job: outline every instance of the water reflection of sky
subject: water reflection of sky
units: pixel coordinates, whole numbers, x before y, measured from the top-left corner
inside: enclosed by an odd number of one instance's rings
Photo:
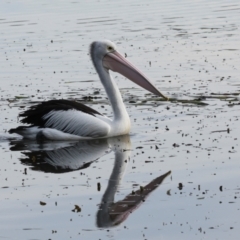
[[[127,58],[135,64],[167,95],[182,98],[201,97],[208,105],[204,107],[185,104],[160,102],[141,89],[116,74],[113,75],[121,89],[132,123],[132,149],[130,159],[114,197],[116,203],[120,202],[133,191],[137,191],[158,177],[171,170],[171,175],[135,210],[115,228],[100,230],[96,225],[96,217],[104,194],[111,182],[111,174],[114,168],[115,154],[107,150],[87,167],[56,174],[41,171],[40,163],[30,161],[45,156],[43,150],[32,155],[32,149],[9,149],[15,146],[5,141],[1,141],[2,166],[0,170],[1,237],[28,239],[38,238],[65,239],[71,238],[132,239],[156,239],[163,238],[172,239],[205,238],[209,239],[224,238],[236,239],[239,234],[239,219],[238,215],[239,189],[238,181],[239,169],[238,159],[239,117],[239,26],[240,6],[238,1],[221,1],[216,2],[202,1],[125,1],[118,2],[96,1],[81,2],[50,1],[4,1],[0,3],[0,49],[1,129],[2,135],[9,129],[18,125],[17,114],[27,106],[33,102],[56,98],[76,98],[93,107],[97,110],[111,116],[111,111],[104,92],[89,58],[88,46],[91,41],[104,38],[109,38],[118,44],[120,51],[127,54]],[[71,212],[75,204],[82,208],[81,213]],[[40,201],[46,202],[45,206],[39,205]],[[102,190],[97,190],[99,182]],[[184,186],[179,189],[179,182]],[[86,98],[94,95],[93,99]]]

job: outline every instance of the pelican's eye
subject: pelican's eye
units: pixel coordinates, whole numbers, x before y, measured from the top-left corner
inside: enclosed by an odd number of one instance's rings
[[[108,50],[111,51],[113,50],[113,47],[109,46],[108,45]]]

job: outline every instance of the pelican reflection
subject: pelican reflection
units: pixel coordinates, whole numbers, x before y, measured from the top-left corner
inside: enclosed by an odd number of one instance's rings
[[[154,179],[149,183],[135,192],[133,192],[126,196],[124,199],[114,203],[114,197],[118,187],[121,174],[119,165],[120,165],[116,157],[114,168],[109,181],[108,186],[104,194],[97,214],[97,218],[96,223],[98,227],[105,228],[113,227],[118,225],[125,221],[129,215],[131,213],[139,207],[145,200],[151,192],[161,185],[161,184],[167,176],[171,174],[171,171],[168,172]]]
[[[22,164],[30,166],[32,170],[56,173],[61,173],[79,170],[90,166],[92,162],[113,151],[115,156],[115,159],[112,172],[109,178],[109,182],[101,201],[96,217],[96,225],[102,228],[115,226],[120,224],[135,210],[140,206],[153,190],[157,188],[171,172],[170,171],[156,178],[138,190],[127,195],[124,199],[114,203],[114,198],[119,186],[127,165],[130,159],[131,151],[131,143],[129,135],[125,135],[112,138],[104,139],[97,139],[74,142],[40,142],[40,143],[32,141],[11,141],[11,151],[22,151],[23,156],[20,160]]]

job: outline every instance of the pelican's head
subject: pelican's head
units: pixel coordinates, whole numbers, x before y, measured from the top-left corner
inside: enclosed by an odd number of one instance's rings
[[[102,41],[94,41],[90,46],[90,52],[92,59],[100,59],[102,60],[104,56],[108,53],[109,53],[113,52],[117,50],[116,45],[112,42],[108,40],[104,40]]]
[[[103,40],[105,41],[97,41],[93,42],[90,46],[90,54],[93,62],[96,69],[98,69],[98,64],[102,64],[102,65],[107,71],[110,70],[117,72],[121,74],[135,83],[156,95],[160,96],[166,99],[169,99],[161,93],[147,78],[147,77],[124,57],[117,51],[117,48],[115,44],[108,40]]]

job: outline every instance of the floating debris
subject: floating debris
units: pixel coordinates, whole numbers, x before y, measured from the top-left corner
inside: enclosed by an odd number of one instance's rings
[[[97,190],[100,191],[101,189],[101,185],[98,181],[97,186]]]
[[[46,204],[46,202],[40,201],[40,205],[45,206]]]
[[[179,190],[182,190],[183,188],[183,184],[181,183],[180,182],[178,186]]]
[[[81,209],[78,205],[74,205],[74,210],[73,208],[72,212],[81,212]]]

